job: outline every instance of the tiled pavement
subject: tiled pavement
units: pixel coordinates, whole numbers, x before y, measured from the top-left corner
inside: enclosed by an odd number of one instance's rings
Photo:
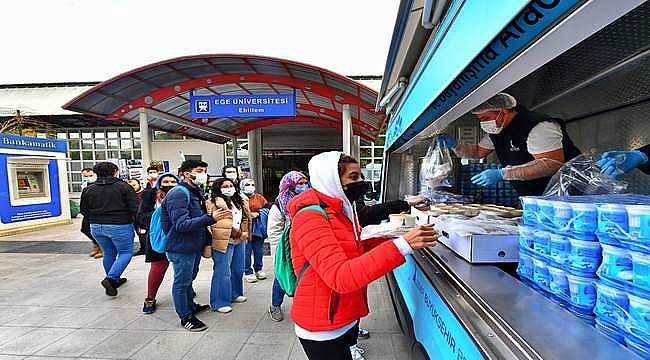
[[[115,299],[105,296],[99,282],[102,278],[101,263],[82,254],[0,252],[0,360],[11,359],[286,359],[305,359],[302,349],[293,332],[293,325],[289,319],[290,299],[284,302],[286,320],[277,324],[271,321],[266,311],[270,300],[271,280],[245,285],[245,294],[249,299],[247,303],[234,305],[234,312],[224,315],[207,311],[199,316],[210,327],[206,332],[190,333],[181,328],[171,303],[171,267],[158,297],[159,309],[154,315],[143,315],[141,310],[146,284],[147,267],[142,256],[134,258],[124,275],[129,279]],[[373,337],[360,343],[366,350],[366,359],[405,359],[408,346],[397,325],[385,282],[380,280],[369,288],[371,314],[362,321],[362,326],[370,329]],[[4,238],[0,241],[85,241],[76,224],[47,230]],[[212,261],[204,259],[195,286],[199,303],[207,303]],[[265,257],[267,266],[271,259]]]

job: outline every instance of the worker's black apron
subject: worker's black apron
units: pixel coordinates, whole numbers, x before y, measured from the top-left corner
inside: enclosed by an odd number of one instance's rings
[[[533,128],[540,123],[548,121],[558,123],[561,127],[563,138],[562,142],[565,161],[569,161],[582,153],[574,144],[567,134],[566,128],[562,120],[552,118],[546,115],[529,111],[522,107],[516,107],[518,113],[507,127],[503,129],[501,133],[489,135],[494,145],[496,153],[501,163],[504,167],[509,165],[512,166],[521,165],[534,160],[533,155],[529,153],[527,146],[527,140],[530,133]],[[551,177],[544,177],[536,179],[524,181],[511,180],[512,187],[518,192],[519,196],[537,196],[542,195]]]

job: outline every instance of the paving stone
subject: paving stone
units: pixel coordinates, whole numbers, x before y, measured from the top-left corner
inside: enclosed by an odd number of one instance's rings
[[[31,355],[54,342],[64,337],[75,330],[70,329],[44,328],[40,328],[29,332],[24,335],[6,343],[0,346],[0,354],[15,355]]]
[[[113,359],[128,359],[151,341],[158,335],[158,331],[137,331],[125,330],[123,331],[119,331],[102,342],[93,347],[82,355],[84,357],[91,357]]]
[[[184,359],[193,360],[199,360],[203,359],[207,360],[216,359],[224,360],[231,359],[235,359],[237,355],[243,348],[246,340],[250,337],[250,333],[246,332],[239,333],[229,332],[207,332],[197,343],[193,345],[190,351],[185,355]]]
[[[94,346],[100,343],[117,331],[113,330],[92,329],[80,329],[52,343],[36,353],[36,355],[45,356],[52,356],[77,357],[87,351]]]
[[[182,359],[202,337],[206,335],[206,332],[191,332],[183,330],[181,331],[172,331],[160,333],[144,347],[130,358],[137,360],[140,359],[147,360],[151,359],[166,360]]]
[[[7,343],[16,339],[36,329],[35,327],[0,327],[0,345]]]

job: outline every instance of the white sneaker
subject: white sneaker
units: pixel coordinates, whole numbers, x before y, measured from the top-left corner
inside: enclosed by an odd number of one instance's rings
[[[250,283],[254,283],[258,281],[258,276],[257,278],[256,274],[250,274],[248,275],[244,275],[244,278],[246,282]]]
[[[228,313],[232,311],[232,307],[228,306],[224,306],[217,309],[216,311],[220,313]]]
[[[255,273],[255,276],[257,280],[263,280],[267,278],[267,274],[265,272],[261,271]]]
[[[365,350],[362,349],[356,345],[354,345],[350,347],[350,349],[352,357],[353,360],[365,360],[363,353],[365,353]]]
[[[232,301],[235,303],[243,303],[247,301],[247,298],[244,296],[238,296],[237,298]]]

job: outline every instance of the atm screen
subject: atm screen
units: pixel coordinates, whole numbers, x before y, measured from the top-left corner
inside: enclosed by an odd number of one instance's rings
[[[27,170],[23,171],[21,170],[17,171],[16,175],[18,194],[18,198],[24,198],[41,197],[46,196],[45,192],[44,175],[44,170]]]

